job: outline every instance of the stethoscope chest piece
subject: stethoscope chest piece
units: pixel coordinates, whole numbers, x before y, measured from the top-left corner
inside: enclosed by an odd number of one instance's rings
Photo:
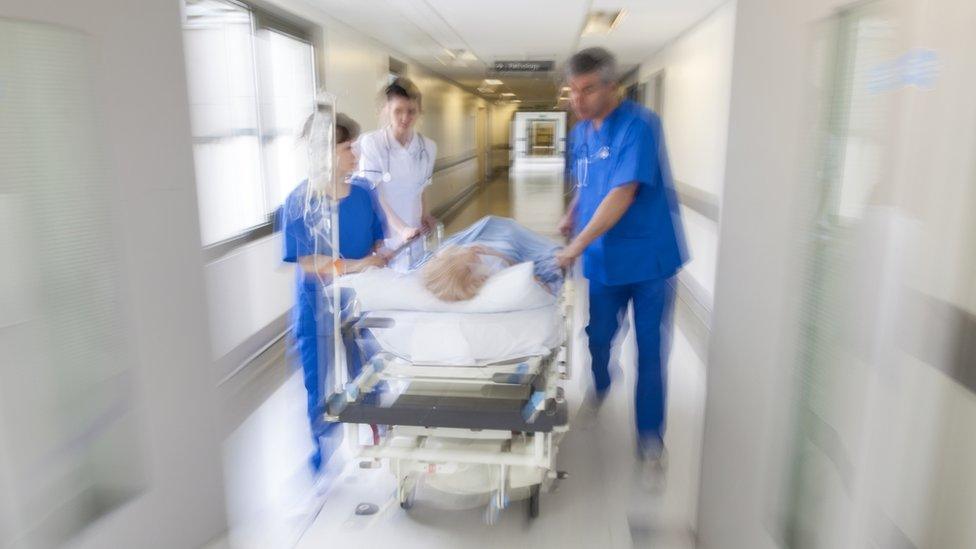
[[[605,146],[602,146],[598,153],[598,157],[601,159],[606,159],[610,156],[610,152],[609,147]]]

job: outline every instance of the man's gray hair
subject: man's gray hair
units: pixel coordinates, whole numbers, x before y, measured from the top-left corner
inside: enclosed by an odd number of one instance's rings
[[[565,66],[565,75],[567,79],[581,75],[599,72],[603,83],[616,83],[618,79],[617,70],[617,64],[615,56],[607,50],[601,47],[594,47],[581,50],[568,59]]]

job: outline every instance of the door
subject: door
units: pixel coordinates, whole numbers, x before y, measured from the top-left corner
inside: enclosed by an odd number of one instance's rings
[[[488,128],[487,123],[487,111],[485,107],[478,107],[476,115],[476,129],[475,127],[476,136],[477,173],[481,183],[487,183],[488,165],[488,157],[490,150],[488,145],[487,132]]]

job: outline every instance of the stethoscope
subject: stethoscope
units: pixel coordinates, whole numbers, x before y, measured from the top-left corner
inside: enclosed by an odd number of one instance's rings
[[[602,146],[591,156],[588,143],[583,143],[580,154],[576,157],[577,187],[582,188],[587,187],[588,183],[588,171],[590,163],[600,160],[605,160],[610,157],[610,148],[606,145]]]
[[[388,126],[382,130],[383,138],[386,159],[385,164],[385,169],[381,170],[374,170],[362,169],[359,173],[361,177],[366,177],[366,173],[381,174],[381,180],[386,183],[392,181],[391,167],[392,163],[391,159],[393,146],[389,135]],[[416,138],[420,143],[420,150],[417,154],[415,160],[419,163],[424,161],[426,155],[426,161],[430,162],[430,156],[426,146],[426,140],[420,132],[416,132]]]
[[[586,126],[585,133],[580,150],[581,154],[577,155],[576,159],[577,177],[577,188],[585,188],[588,184],[588,177],[589,165],[594,162],[608,159],[611,155],[611,149],[609,145],[605,144],[599,147],[592,155],[589,146],[589,133],[595,131],[592,126]],[[612,136],[616,135],[609,125],[606,134]]]

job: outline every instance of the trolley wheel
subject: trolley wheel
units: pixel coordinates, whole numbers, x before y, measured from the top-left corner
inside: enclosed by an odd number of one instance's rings
[[[534,519],[538,517],[540,512],[541,486],[540,484],[536,484],[530,487],[530,496],[528,500],[528,515],[530,519]]]
[[[415,503],[415,499],[412,495],[404,499],[399,502],[401,509],[406,510],[411,510]]]
[[[414,505],[416,497],[416,480],[411,474],[402,479],[398,487],[397,494],[401,509],[406,510],[411,509]]]

